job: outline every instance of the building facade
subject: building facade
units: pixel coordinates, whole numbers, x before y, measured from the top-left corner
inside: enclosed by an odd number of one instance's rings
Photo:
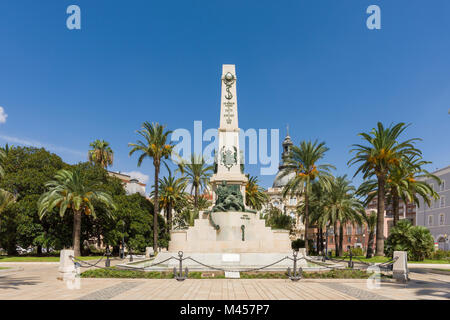
[[[130,177],[132,176],[118,172],[108,171],[108,175],[120,179],[124,184],[124,188],[128,196],[129,195],[136,193],[138,193],[145,197],[146,197],[146,184],[140,182],[136,179]]]
[[[423,199],[419,198],[420,202],[418,208],[416,208],[416,224],[419,225],[424,226],[429,229],[434,239],[436,247],[443,250],[450,250],[449,238],[450,232],[450,166],[448,166],[432,173],[443,181],[440,185],[433,179],[426,179],[425,181],[429,183],[438,194],[440,198],[436,200],[432,200],[430,206],[424,203]]]
[[[291,148],[294,145],[288,133],[282,144],[283,151],[282,152],[282,160],[279,166],[279,169],[272,186],[266,192],[269,198],[269,204],[262,210],[272,207],[280,209],[283,213],[291,216],[295,221],[293,232],[291,236],[293,239],[304,238],[304,226],[298,214],[295,213],[300,200],[295,196],[283,198],[282,192],[284,187],[295,174],[294,172],[287,174],[285,172],[289,167],[288,161]]]
[[[404,203],[401,199],[399,202],[399,219],[406,219],[410,221],[412,225],[416,225],[416,205],[413,203]],[[384,234],[385,238],[387,238],[393,225],[394,216],[392,203],[390,203],[387,198],[385,202],[384,225]],[[374,211],[377,212],[377,208],[378,202],[376,196],[368,205],[366,209],[370,211]]]

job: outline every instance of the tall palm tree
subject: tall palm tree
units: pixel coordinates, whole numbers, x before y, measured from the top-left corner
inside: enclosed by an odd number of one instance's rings
[[[9,150],[8,144],[6,144],[5,148],[0,148],[0,177],[3,177],[5,172],[4,171],[4,161],[6,160],[7,154]]]
[[[7,191],[2,189],[0,189],[0,215],[2,214],[5,209],[13,203],[14,203],[16,199],[14,196],[14,195]]]
[[[254,176],[247,175],[248,179],[245,190],[246,194],[245,198],[246,202],[246,205],[256,210],[261,210],[264,204],[268,202],[269,198],[265,192],[263,188],[261,188],[258,184],[258,178]]]
[[[109,166],[113,164],[114,153],[109,145],[109,143],[103,140],[98,140],[98,139],[91,143],[90,142],[90,147],[92,147],[92,149],[88,151],[88,159],[89,161],[97,164],[106,169]]]
[[[375,211],[371,211],[369,214],[365,213],[362,216],[366,224],[368,232],[367,249],[366,254],[366,258],[371,258],[373,255],[373,246],[375,231],[377,223],[377,214]]]
[[[209,179],[213,173],[214,167],[213,165],[208,165],[203,157],[192,154],[190,160],[191,161],[180,160],[178,164],[178,169],[182,174],[186,176],[188,182],[191,186],[191,194],[194,190],[194,209],[198,211],[198,206],[199,192],[207,187],[209,183]]]
[[[342,256],[343,252],[343,241],[344,225],[349,224],[356,224],[360,225],[362,222],[360,214],[365,210],[362,204],[355,196],[355,188],[351,185],[346,175],[330,179],[331,181],[330,189],[326,194],[323,200],[322,209],[323,215],[322,220],[327,220],[329,224],[334,226],[335,234],[336,255]],[[337,231],[339,227],[339,235]]]
[[[377,216],[376,245],[376,255],[380,256],[384,256],[384,222],[385,200],[386,191],[385,189],[387,177],[392,166],[397,166],[403,161],[411,156],[420,156],[422,152],[414,147],[414,142],[421,139],[416,138],[410,139],[403,142],[398,141],[399,137],[408,126],[403,123],[399,123],[385,128],[382,123],[378,122],[377,128],[373,128],[371,132],[359,134],[369,145],[354,144],[350,152],[356,152],[355,156],[348,162],[349,166],[360,163],[360,165],[356,171],[354,176],[361,172],[364,179],[376,176],[377,180]]]
[[[169,175],[159,180],[160,188],[160,207],[163,208],[166,214],[167,224],[167,229],[169,233],[172,227],[172,209],[174,209],[177,203],[183,200],[186,196],[184,191],[186,187],[187,183],[185,177],[177,178],[173,176],[171,171],[169,167],[165,164],[168,171]],[[154,189],[151,193],[151,197],[154,197]]]
[[[426,204],[431,205],[431,199],[438,199],[439,195],[428,183],[422,180],[416,180],[424,177],[434,179],[439,185],[441,181],[438,177],[430,173],[420,166],[431,163],[426,161],[422,161],[414,156],[406,161],[403,161],[397,166],[391,168],[386,181],[386,194],[388,202],[392,203],[393,215],[393,225],[395,226],[399,220],[399,208],[400,198],[405,204],[413,202],[419,206],[420,202],[418,196],[421,196]],[[372,179],[363,182],[357,191],[358,195],[366,198],[365,203],[366,205],[374,199],[377,193],[378,180]]]
[[[287,175],[292,172],[296,174],[289,181],[283,189],[283,197],[296,195],[298,197],[303,195],[304,199],[304,214],[306,250],[308,254],[308,241],[309,213],[309,199],[311,192],[311,186],[313,181],[315,181],[327,188],[329,187],[331,174],[329,169],[336,168],[329,164],[323,164],[319,165],[318,163],[329,149],[326,147],[324,142],[318,143],[317,140],[313,143],[310,141],[302,141],[299,146],[292,146],[290,157],[286,159],[287,168],[283,172],[282,176]]]
[[[165,131],[165,126],[158,123],[143,122],[141,129],[136,132],[145,140],[139,140],[135,143],[129,143],[129,147],[133,147],[129,153],[130,156],[136,152],[140,152],[137,164],[139,168],[146,157],[152,158],[155,172],[154,177],[154,226],[153,245],[156,252],[158,248],[158,221],[157,217],[159,213],[159,176],[161,161],[168,158],[172,154],[173,146],[168,139],[168,135],[173,131]]]
[[[48,182],[44,185],[50,190],[42,194],[38,202],[38,213],[41,220],[47,212],[52,212],[55,207],[57,207],[62,218],[68,209],[72,209],[74,214],[73,227],[73,247],[75,256],[80,256],[80,245],[81,223],[82,214],[91,215],[95,218],[95,212],[93,202],[96,201],[103,203],[109,209],[117,209],[111,197],[108,193],[102,191],[99,181],[89,180],[81,168],[76,168],[71,171],[64,169],[58,171],[54,177],[54,180]]]

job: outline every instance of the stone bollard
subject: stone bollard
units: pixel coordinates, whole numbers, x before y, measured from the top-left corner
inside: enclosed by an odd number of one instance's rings
[[[74,256],[74,250],[66,249],[60,251],[60,260],[59,267],[58,272],[59,270],[59,276],[56,278],[59,280],[67,280],[73,278],[76,272],[76,269],[73,261],[70,257],[70,256]]]
[[[154,255],[154,251],[153,247],[146,247],[146,251],[145,256],[147,258],[149,258]]]
[[[299,258],[302,257],[306,257],[306,248],[299,248],[298,254],[299,252]]]
[[[393,258],[395,259],[397,258],[393,265],[393,278],[397,280],[397,282],[405,283],[409,280],[408,273],[409,273],[407,263],[407,252],[405,251],[394,251]]]

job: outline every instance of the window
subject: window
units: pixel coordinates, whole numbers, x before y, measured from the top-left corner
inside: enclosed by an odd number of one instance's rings
[[[348,236],[347,241],[349,243],[351,243],[351,236]]]
[[[276,207],[280,206],[279,205],[279,203],[280,202],[277,201],[273,202],[273,205]]]
[[[445,217],[443,213],[442,212],[439,216],[439,225],[444,225],[445,221]]]
[[[349,226],[347,228],[347,235],[351,235],[352,233],[352,228],[353,227]]]
[[[433,225],[433,216],[431,215],[429,216],[428,217],[428,225],[431,226]]]
[[[333,237],[330,237],[329,242],[332,244],[334,240]]]
[[[334,227],[330,227],[328,231],[330,235],[333,235],[334,233]]]
[[[445,207],[445,196],[441,196],[440,201],[440,206],[441,208]]]
[[[440,190],[443,191],[445,190],[445,182],[443,179],[442,182],[440,186]]]
[[[363,232],[362,231],[362,227],[361,226],[357,226],[357,234],[362,234]]]

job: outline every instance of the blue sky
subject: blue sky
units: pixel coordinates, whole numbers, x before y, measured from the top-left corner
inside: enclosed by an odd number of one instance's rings
[[[170,129],[183,128],[193,130],[193,120],[203,120],[203,128],[216,128],[219,124],[221,64],[237,64],[239,123],[242,129],[255,128],[280,129],[280,143],[284,136],[286,123],[290,125],[290,134],[296,144],[305,139],[325,141],[330,150],[323,161],[337,166],[336,174],[354,175],[355,168],[347,168],[350,145],[360,142],[358,132],[369,131],[379,120],[386,124],[402,121],[411,124],[403,138],[419,137],[424,140],[418,144],[426,160],[434,161],[429,170],[450,165],[450,58],[450,22],[448,15],[450,4],[449,0],[417,1],[343,0],[249,1],[148,1],[140,0],[120,1],[89,0],[5,1],[0,2],[0,105],[8,116],[0,126],[0,143],[28,144],[46,147],[70,163],[84,161],[90,142],[98,138],[108,140],[115,152],[115,163],[111,170],[126,172],[139,171],[153,178],[151,160],[136,168],[137,156],[129,157],[127,144],[137,139],[135,132],[144,121],[165,123]],[[382,30],[366,29],[366,7],[375,3],[381,7]],[[81,7],[82,30],[66,29],[66,8],[73,3]],[[259,176],[264,188],[271,185],[274,176]],[[247,165],[246,171],[258,175],[260,167]],[[360,184],[358,176],[353,182]]]

